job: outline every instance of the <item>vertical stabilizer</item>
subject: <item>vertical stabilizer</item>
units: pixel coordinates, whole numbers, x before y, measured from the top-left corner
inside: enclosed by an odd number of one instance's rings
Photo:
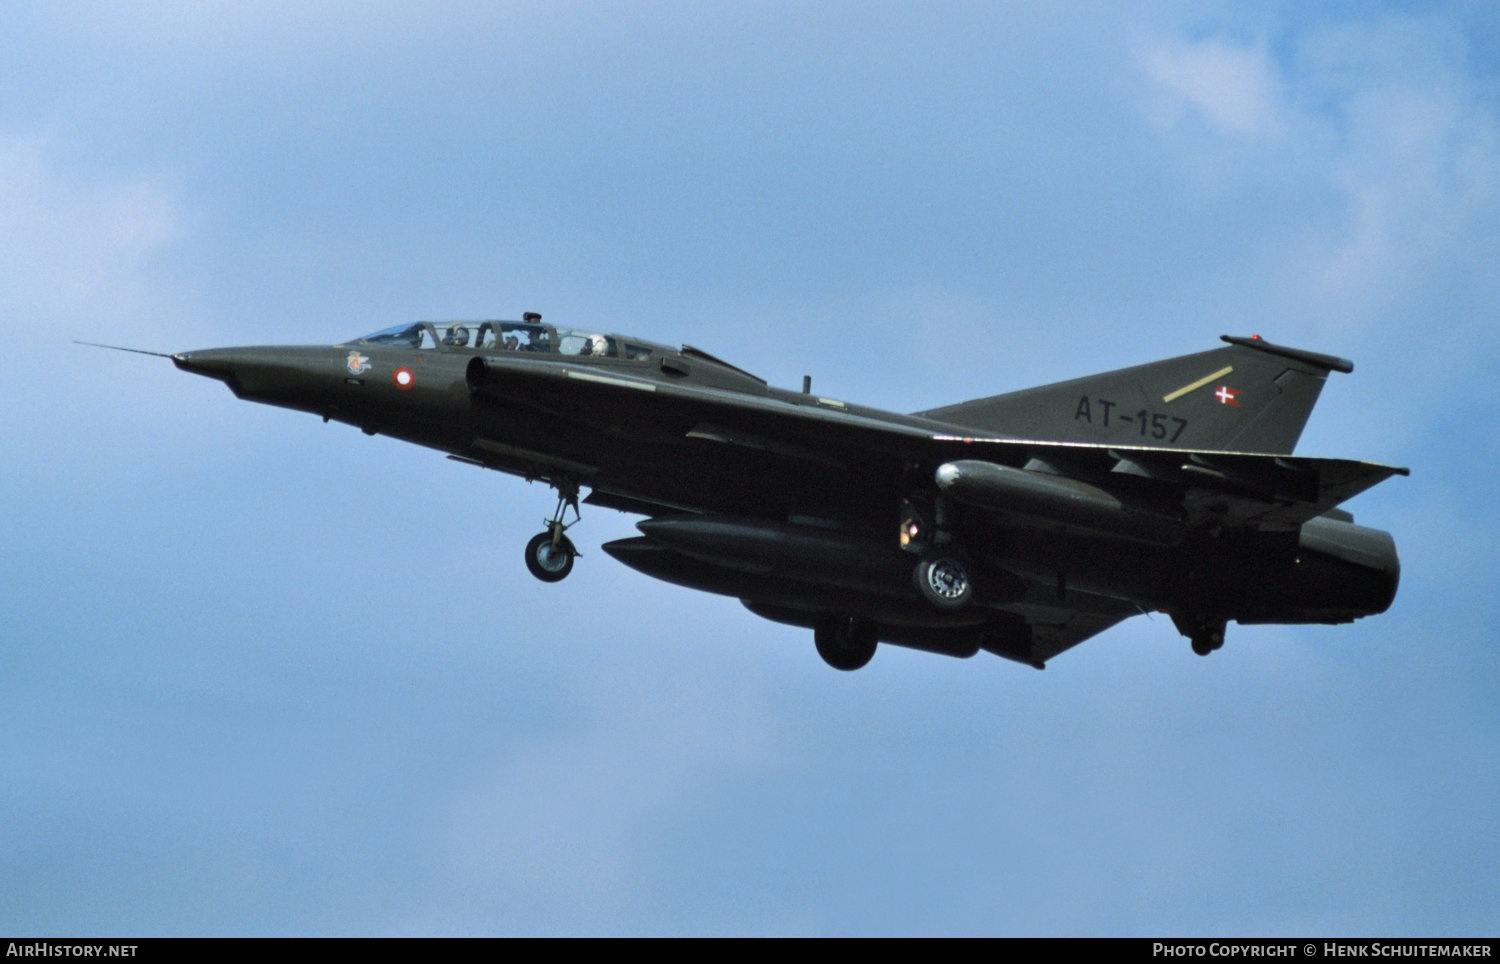
[[[1330,371],[1352,372],[1352,361],[1276,345],[1260,339],[1225,335],[1227,347],[920,412],[923,417],[1012,437],[1125,445],[1143,445],[1280,454],[1291,454]]]

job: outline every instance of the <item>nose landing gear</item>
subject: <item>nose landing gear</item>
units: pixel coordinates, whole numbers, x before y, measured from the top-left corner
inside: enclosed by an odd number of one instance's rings
[[[578,502],[578,483],[570,479],[552,483],[558,492],[558,504],[550,519],[544,521],[544,530],[528,541],[525,551],[525,561],[529,572],[537,579],[549,583],[561,581],[571,572],[578,551],[565,534],[565,530],[582,519]],[[570,523],[563,522],[565,513],[571,507],[575,519]]]

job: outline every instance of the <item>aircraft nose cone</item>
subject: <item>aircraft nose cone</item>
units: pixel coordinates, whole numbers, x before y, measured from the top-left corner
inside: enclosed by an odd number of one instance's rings
[[[240,360],[236,351],[231,349],[212,349],[189,352],[176,353],[170,357],[178,369],[228,382],[233,378]]]
[[[199,350],[174,354],[171,358],[178,369],[222,381],[238,398],[324,414],[335,401],[334,395],[344,387],[348,353],[340,349],[316,346],[250,346]]]

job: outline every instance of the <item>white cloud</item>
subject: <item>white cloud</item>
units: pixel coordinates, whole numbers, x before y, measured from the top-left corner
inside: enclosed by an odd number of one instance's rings
[[[1491,274],[1496,237],[1493,228],[1500,209],[1500,145],[1494,113],[1478,81],[1466,69],[1461,50],[1449,42],[1449,30],[1442,25],[1394,19],[1381,24],[1335,29],[1312,35],[1299,47],[1292,68],[1301,76],[1299,122],[1309,142],[1325,144],[1327,180],[1344,196],[1346,213],[1338,236],[1323,239],[1323,252],[1307,252],[1328,290],[1341,296],[1362,299],[1365,310],[1382,300],[1402,297],[1404,289],[1420,289],[1427,278],[1446,285],[1455,270],[1481,282]],[[1413,48],[1425,48],[1427,56],[1413,57]]]
[[[1211,39],[1195,42],[1157,43],[1142,51],[1140,64],[1161,95],[1152,105],[1151,117],[1157,124],[1167,126],[1182,122],[1188,114],[1202,119],[1219,132],[1237,136],[1274,135],[1280,132],[1283,97],[1281,79],[1265,44],[1238,45],[1220,40]]]
[[[1468,319],[1455,325],[1467,339],[1476,336],[1473,306],[1500,295],[1500,279],[1492,267],[1500,253],[1500,131],[1488,90],[1467,62],[1461,36],[1443,20],[1390,19],[1304,27],[1275,45],[1218,38],[1158,41],[1139,55],[1143,117],[1161,133],[1163,146],[1196,192],[1189,195],[1230,234],[1254,231],[1265,236],[1259,249],[1275,253],[1259,285],[1268,316],[1299,319],[1302,327],[1345,334],[1404,328],[1423,310]]]

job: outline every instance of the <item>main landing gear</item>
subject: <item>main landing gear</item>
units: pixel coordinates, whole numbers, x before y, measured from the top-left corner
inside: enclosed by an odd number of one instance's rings
[[[926,505],[918,505],[916,498],[902,499],[899,541],[901,548],[919,557],[912,571],[912,582],[919,593],[930,605],[943,610],[957,610],[967,605],[973,597],[973,583],[969,565],[963,553],[954,546],[947,530],[947,505],[940,496]],[[926,520],[931,517],[934,523],[930,528]]]
[[[960,556],[952,552],[930,551],[918,561],[913,571],[913,581],[920,594],[935,607],[946,610],[955,610],[964,607],[970,600],[973,594],[973,584],[968,567]]]
[[[551,518],[544,521],[544,530],[529,541],[525,550],[525,561],[528,569],[535,578],[548,583],[561,581],[571,572],[575,558],[580,554],[565,534],[566,529],[581,520],[578,501],[578,482],[569,480],[552,483],[558,492],[558,504]],[[565,513],[571,507],[575,519],[570,523],[563,522]]]

